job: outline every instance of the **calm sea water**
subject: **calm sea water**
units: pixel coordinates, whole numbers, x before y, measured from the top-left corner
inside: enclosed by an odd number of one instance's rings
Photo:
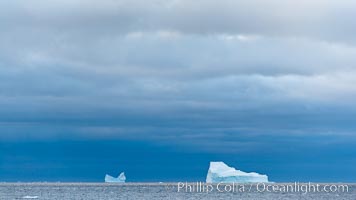
[[[336,186],[330,189],[338,191],[333,192],[319,191],[320,192],[306,191],[286,191],[282,189],[287,185],[292,185],[292,183],[283,184],[281,183],[270,185],[268,189],[273,190],[273,185],[275,185],[276,191],[268,191],[260,184],[257,191],[257,185],[220,185],[218,189],[214,184],[209,192],[205,187],[199,187],[199,183],[168,183],[132,183],[118,184],[96,183],[0,183],[0,199],[8,200],[15,199],[31,199],[66,200],[74,200],[78,199],[87,200],[105,200],[128,199],[209,199],[268,199],[272,200],[279,199],[321,199],[325,200],[329,199],[335,200],[339,199],[350,200],[356,200],[356,184],[348,184],[348,191],[342,191],[342,188],[336,188]],[[321,188],[327,184],[321,184]]]

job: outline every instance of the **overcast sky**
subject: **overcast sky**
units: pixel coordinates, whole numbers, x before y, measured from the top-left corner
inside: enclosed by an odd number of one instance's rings
[[[0,2],[0,140],[3,145],[19,142],[51,142],[73,140],[122,141],[141,142],[152,145],[173,145],[177,151],[202,152],[207,160],[212,152],[237,156],[232,162],[239,162],[238,156],[267,149],[281,157],[291,154],[301,156],[303,149],[334,152],[331,162],[346,162],[356,164],[354,156],[356,140],[356,36],[356,3],[348,0],[301,0],[297,1],[275,0],[154,0],[150,1],[136,0],[50,0],[13,0]],[[0,157],[0,170],[10,168],[6,163],[13,149],[9,147]],[[329,162],[325,154],[315,165]],[[279,164],[286,163],[286,159],[281,159]],[[347,169],[355,175],[355,170]],[[37,157],[36,153],[27,156]],[[301,163],[310,161],[301,159]],[[335,167],[335,171],[344,169]]]

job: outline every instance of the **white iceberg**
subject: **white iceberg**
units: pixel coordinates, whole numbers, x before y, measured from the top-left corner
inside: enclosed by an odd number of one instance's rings
[[[263,182],[268,182],[268,176],[266,175],[262,175],[254,172],[248,173],[238,170],[232,167],[230,167],[223,162],[210,162],[210,165],[206,179],[207,184],[208,183],[233,183],[231,182],[242,183]]]
[[[117,178],[111,176],[107,174],[106,174],[105,178],[105,182],[110,183],[125,183],[126,179],[126,177],[123,171]]]

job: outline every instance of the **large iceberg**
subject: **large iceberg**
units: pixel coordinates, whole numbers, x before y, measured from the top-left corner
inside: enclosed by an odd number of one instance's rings
[[[207,184],[208,183],[230,183],[234,182],[239,183],[263,182],[268,182],[268,176],[266,175],[262,175],[254,172],[248,173],[238,170],[232,167],[230,167],[223,162],[210,162],[210,165],[206,179]]]
[[[105,178],[105,182],[110,183],[125,183],[126,179],[126,177],[123,171],[117,178],[111,176],[107,174],[106,174]]]

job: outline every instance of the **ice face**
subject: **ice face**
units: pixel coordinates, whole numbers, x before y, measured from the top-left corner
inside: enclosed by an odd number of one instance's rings
[[[126,179],[124,172],[123,172],[116,178],[111,176],[107,174],[106,174],[105,178],[105,182],[112,183],[125,183]]]
[[[225,183],[230,183],[234,182],[238,183],[259,182],[268,182],[268,178],[266,175],[262,175],[254,172],[248,173],[238,170],[232,167],[227,166],[224,162],[210,162],[210,166],[208,172],[206,180],[207,183],[218,183],[222,182]]]

